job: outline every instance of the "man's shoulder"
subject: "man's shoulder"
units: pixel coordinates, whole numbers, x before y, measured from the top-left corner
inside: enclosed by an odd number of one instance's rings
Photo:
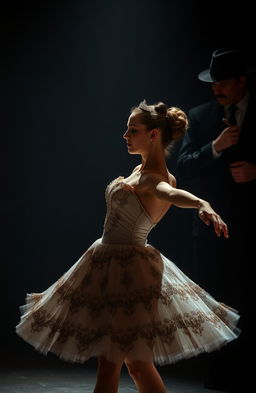
[[[216,100],[213,100],[197,106],[190,109],[188,113],[190,124],[193,124],[194,122],[199,123],[209,123],[213,124],[214,122],[218,121],[223,117],[224,113],[223,114],[224,109],[223,108]]]
[[[202,114],[207,113],[220,106],[219,105],[216,101],[217,100],[212,100],[207,102],[196,106],[191,108],[189,111],[189,115],[198,115]]]

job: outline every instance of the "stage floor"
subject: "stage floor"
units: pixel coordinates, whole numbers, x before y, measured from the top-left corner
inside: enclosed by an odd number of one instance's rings
[[[74,368],[70,365],[70,369],[61,367],[59,368],[33,367],[29,368],[20,366],[22,367],[12,369],[8,368],[0,370],[0,392],[3,393],[92,393],[94,388],[96,375],[96,370],[85,368]],[[221,391],[211,390],[204,388],[202,381],[188,376],[172,376],[170,370],[170,376],[165,373],[161,373],[167,388],[167,393],[220,393]],[[133,382],[125,369],[123,369],[121,374],[120,385],[118,393],[133,393],[137,392]]]

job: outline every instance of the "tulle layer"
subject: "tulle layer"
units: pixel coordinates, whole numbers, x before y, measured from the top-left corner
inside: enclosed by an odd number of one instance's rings
[[[173,263],[152,246],[114,245],[103,244],[99,238],[62,277],[42,293],[27,294],[26,305],[21,307],[22,316],[15,332],[39,351],[46,354],[50,351],[67,361],[82,363],[92,357],[103,355],[110,361],[119,362],[126,358],[132,360],[151,361],[161,365],[175,362],[182,359],[191,357],[203,352],[210,352],[237,338],[240,332],[237,326],[239,317],[236,311],[217,301],[191,280]]]

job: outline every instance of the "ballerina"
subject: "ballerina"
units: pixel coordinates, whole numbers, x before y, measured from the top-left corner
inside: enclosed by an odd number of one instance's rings
[[[239,317],[236,311],[216,300],[188,277],[172,262],[146,241],[148,234],[161,220],[173,204],[178,207],[197,209],[200,218],[207,225],[212,225],[216,235],[228,238],[228,229],[226,224],[212,208],[208,202],[184,190],[176,188],[176,179],[169,171],[166,164],[166,148],[183,136],[188,127],[187,115],[179,108],[160,103],[149,105],[144,101],[132,109],[124,136],[129,154],[139,154],[142,161],[128,177],[119,176],[106,187],[107,210],[102,237],[94,242],[74,265],[44,292],[36,294],[28,294],[25,305],[21,307],[22,315],[15,332],[45,355],[50,351],[67,361],[83,363],[91,357],[98,357],[98,372],[94,393],[117,393],[121,368],[125,364],[140,393],[166,393],[166,388],[155,365],[169,364],[217,349],[238,337],[239,333],[237,326]]]

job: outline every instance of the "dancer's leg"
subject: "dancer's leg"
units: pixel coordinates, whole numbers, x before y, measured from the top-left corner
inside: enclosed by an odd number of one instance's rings
[[[106,358],[102,357],[99,357],[98,360],[97,381],[93,393],[117,393],[119,384],[120,374],[122,366],[122,363],[115,363],[109,362]]]
[[[136,386],[138,389],[139,393],[166,393],[166,389],[164,385],[163,381],[155,366],[153,362],[130,361],[126,359],[125,363],[128,369],[130,375],[134,381]]]

